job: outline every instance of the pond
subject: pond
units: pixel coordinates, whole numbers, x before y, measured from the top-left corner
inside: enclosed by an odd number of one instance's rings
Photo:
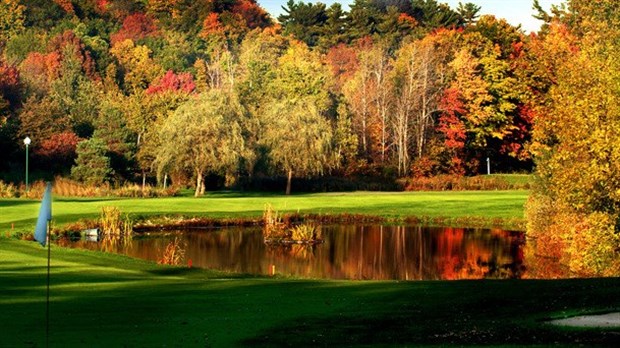
[[[321,226],[322,243],[311,245],[300,244],[272,245],[265,244],[261,228],[231,228],[138,234],[130,239],[111,239],[95,242],[84,241],[64,242],[65,246],[125,254],[129,256],[155,261],[161,260],[166,246],[177,238],[184,252],[183,263],[197,267],[257,275],[275,274],[295,277],[329,279],[410,280],[505,279],[528,277],[528,268],[525,263],[524,252],[525,243],[523,233],[491,229],[435,228],[412,226],[351,225]]]

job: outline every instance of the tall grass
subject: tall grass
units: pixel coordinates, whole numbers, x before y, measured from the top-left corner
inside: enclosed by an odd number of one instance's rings
[[[88,197],[92,198],[99,197],[107,197],[112,196],[117,197],[140,198],[149,198],[174,196],[178,195],[179,190],[175,188],[168,188],[164,189],[147,185],[143,188],[142,186],[131,184],[118,187],[113,187],[106,183],[97,186],[91,185],[87,185],[61,177],[56,177],[53,181],[53,192],[55,196],[72,197]],[[20,197],[34,199],[40,199],[43,195],[46,185],[44,181],[39,181],[33,182],[27,190],[25,185],[15,186],[12,184],[0,181],[0,198],[11,198]]]
[[[0,180],[0,198],[14,198],[18,196],[18,188],[14,186],[14,185],[10,183],[6,183]]]
[[[114,235],[122,235],[127,236],[132,234],[133,224],[131,220],[128,215],[122,216],[121,211],[116,207],[112,207],[108,206],[102,208],[100,219],[100,223],[101,229],[103,234]]]

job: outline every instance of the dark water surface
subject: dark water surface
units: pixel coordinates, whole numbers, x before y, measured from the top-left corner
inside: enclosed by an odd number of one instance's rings
[[[91,242],[83,240],[65,244],[71,247],[119,253],[133,257],[156,261],[161,259],[167,245],[177,237],[184,251],[183,263],[197,267],[268,276],[274,269],[276,274],[308,278],[335,279],[412,280],[441,280],[494,278],[499,279],[522,278],[527,272],[524,257],[524,238],[522,233],[499,230],[451,228],[433,228],[414,226],[381,226],[339,225],[321,227],[323,243],[315,245],[268,245],[264,243],[261,228],[234,228],[169,232],[157,232],[146,235],[137,235],[129,240],[120,239]]]

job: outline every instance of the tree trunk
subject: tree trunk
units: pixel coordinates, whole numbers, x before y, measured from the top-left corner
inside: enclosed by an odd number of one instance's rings
[[[167,188],[167,186],[168,174],[165,174],[164,177],[163,187],[165,191]]]
[[[142,172],[142,192],[146,191],[145,190],[146,182],[146,175],[144,169]]]
[[[286,195],[290,195],[291,191],[291,184],[293,171],[291,170],[288,171],[287,184],[286,191]]]
[[[203,180],[202,173],[197,173],[196,182],[195,198],[201,195],[201,193],[204,183],[203,185]]]

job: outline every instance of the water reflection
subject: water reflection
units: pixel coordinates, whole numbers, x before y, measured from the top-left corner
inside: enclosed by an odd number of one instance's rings
[[[157,261],[161,258],[166,247],[175,237],[181,238],[185,254],[185,262],[197,267],[211,268],[235,272],[266,275],[271,273],[273,267],[278,274],[302,277],[330,279],[421,280],[441,280],[499,278],[520,278],[524,275],[523,238],[522,233],[492,230],[449,228],[432,228],[405,226],[322,226],[324,243],[315,245],[294,244],[290,245],[265,245],[260,228],[237,228],[206,231],[189,231],[170,233],[154,233],[144,237],[95,243],[83,241],[73,242],[68,246],[122,253],[134,257]]]

